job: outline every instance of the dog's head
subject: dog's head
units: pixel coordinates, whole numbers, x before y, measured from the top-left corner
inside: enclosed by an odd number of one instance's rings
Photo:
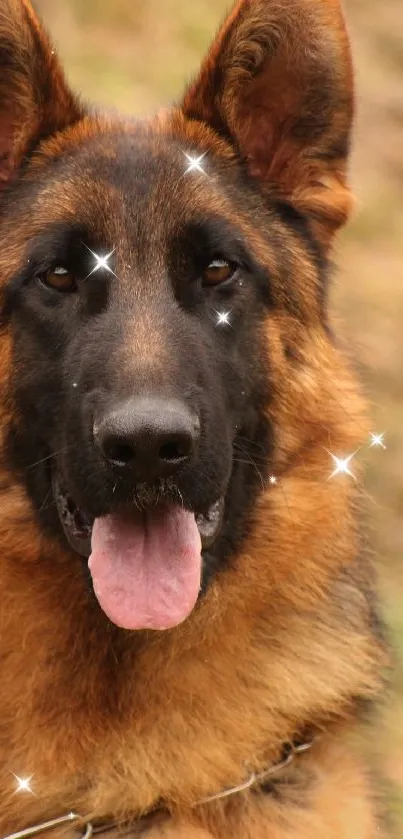
[[[329,406],[334,366],[326,309],[326,278],[329,248],[334,233],[347,217],[350,200],[345,178],[352,113],[352,77],[348,43],[338,0],[240,0],[220,31],[198,75],[180,105],[149,120],[129,123],[87,111],[70,92],[51,46],[27,0],[0,0],[0,266],[3,308],[4,381],[8,404],[6,443],[10,464],[25,483],[40,522],[70,550],[88,559],[98,601],[111,620],[124,628],[166,628],[182,622],[193,610],[202,582],[236,556],[251,524],[251,511],[258,494],[282,475],[318,435],[328,439],[333,407]]]

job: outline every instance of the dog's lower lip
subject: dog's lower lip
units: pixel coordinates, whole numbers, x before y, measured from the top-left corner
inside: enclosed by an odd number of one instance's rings
[[[59,482],[54,475],[53,482],[53,490],[59,516],[62,525],[67,539],[72,548],[81,556],[88,558],[91,552],[91,539],[92,523],[75,504],[71,498],[62,490]]]
[[[221,498],[212,505],[208,510],[206,514],[202,514],[196,515],[196,521],[202,541],[202,549],[205,550],[210,547],[215,541],[221,529],[224,511],[224,499],[222,495]]]
[[[71,547],[81,556],[88,559],[91,553],[91,537],[93,521],[89,519],[62,488],[58,479],[54,476],[53,483],[53,489],[59,516],[66,537]],[[210,548],[215,541],[221,529],[224,511],[224,497],[222,496],[213,503],[205,513],[195,514],[196,521],[199,531],[203,550]]]

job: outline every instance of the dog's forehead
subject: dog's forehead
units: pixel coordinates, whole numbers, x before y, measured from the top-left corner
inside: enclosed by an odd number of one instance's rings
[[[210,150],[206,152],[185,140],[161,136],[156,133],[140,131],[131,133],[114,133],[92,138],[50,166],[48,179],[37,195],[37,212],[44,223],[48,214],[54,220],[56,215],[70,216],[86,225],[94,233],[108,235],[118,226],[120,237],[123,230],[132,231],[137,227],[146,228],[155,237],[170,230],[203,212],[226,214],[231,211],[231,178],[219,157]]]
[[[121,131],[108,134],[102,133],[83,142],[75,149],[70,157],[72,174],[91,177],[103,182],[105,186],[112,185],[127,194],[132,190],[138,197],[149,196],[155,186],[169,189],[185,174],[189,164],[187,156],[191,157],[196,151],[188,148],[186,144],[172,138],[160,136],[156,132],[140,130],[131,132]]]

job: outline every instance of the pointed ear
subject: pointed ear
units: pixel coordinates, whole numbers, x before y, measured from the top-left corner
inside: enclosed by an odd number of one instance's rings
[[[221,28],[203,65],[199,76],[186,93],[182,107],[188,118],[204,121],[231,141],[263,188],[274,190],[282,199],[292,202],[299,211],[309,216],[324,244],[329,244],[333,232],[347,219],[351,201],[346,182],[346,169],[353,112],[353,80],[348,38],[338,0],[239,0],[232,13]]]
[[[67,85],[57,58],[46,33],[37,18],[28,0],[0,0],[0,185],[12,178],[26,153],[30,151],[44,138],[67,127],[82,116],[79,106]]]

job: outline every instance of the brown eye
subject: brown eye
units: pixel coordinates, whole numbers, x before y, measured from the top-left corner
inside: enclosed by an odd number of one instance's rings
[[[76,290],[76,283],[74,275],[61,266],[57,266],[56,268],[50,269],[41,275],[40,279],[44,285],[57,291],[64,292],[71,292]]]
[[[219,259],[215,259],[205,268],[202,275],[203,283],[206,285],[216,285],[222,283],[231,278],[235,271],[236,266],[228,261]]]

